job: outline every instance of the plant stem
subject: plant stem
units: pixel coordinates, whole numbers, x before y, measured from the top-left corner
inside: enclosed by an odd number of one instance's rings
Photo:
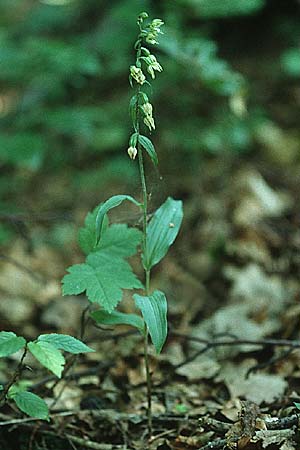
[[[144,356],[146,373],[147,387],[147,404],[148,428],[149,436],[153,435],[152,434],[152,391],[151,374],[149,365],[148,346],[148,329],[145,323],[144,348]],[[138,144],[138,155],[139,167],[143,197],[143,250],[145,253],[147,242],[147,191],[145,175],[144,170],[142,150]],[[147,296],[150,294],[150,270],[145,270],[145,292]]]
[[[147,391],[147,411],[148,429],[149,437],[153,436],[152,435],[152,389],[151,374],[149,365],[148,344],[148,330],[146,324],[145,325],[144,346],[144,356],[146,373]]]
[[[23,368],[23,363],[27,353],[27,345],[26,345],[22,356],[16,369],[11,379],[7,384],[1,394],[0,399],[0,406],[4,406],[2,405],[5,404],[7,395],[9,390],[13,385],[19,378],[22,372]]]
[[[148,198],[146,181],[144,168],[143,153],[138,138],[137,142],[138,160],[139,168],[143,201],[143,253],[145,253],[147,245],[147,212]],[[144,357],[146,374],[147,388],[147,406],[148,428],[149,438],[152,434],[152,390],[151,375],[149,363],[148,342],[148,329],[145,323],[144,338]],[[138,86],[137,91],[136,114],[136,131],[139,137],[140,103],[140,86]],[[145,269],[145,291],[147,297],[150,293],[150,270]],[[141,55],[141,47],[142,41],[140,39],[136,48],[137,52],[136,63],[138,67],[140,64],[139,59]]]

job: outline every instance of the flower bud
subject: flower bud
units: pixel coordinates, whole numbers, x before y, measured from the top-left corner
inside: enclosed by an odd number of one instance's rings
[[[139,14],[139,18],[143,20],[148,18],[148,16],[147,12],[143,12]]]
[[[130,146],[127,151],[128,155],[129,155],[130,159],[134,160],[136,158],[137,154],[137,148],[132,146]]]
[[[146,78],[141,69],[135,66],[131,66],[130,69],[130,74],[133,79],[139,84],[143,85],[146,79]]]
[[[164,26],[164,22],[160,19],[153,19],[151,23],[151,27],[158,28],[162,26],[163,24]]]
[[[144,117],[144,121],[145,125],[149,128],[150,132],[152,129],[155,130],[155,124],[154,120],[152,116],[148,116],[148,115]]]
[[[156,39],[156,34],[152,33],[154,32],[149,32],[146,37],[146,42],[151,44],[153,45],[158,44],[158,41]]]
[[[146,102],[148,103],[145,103],[142,107],[145,114],[145,115],[149,115],[152,116],[153,108],[151,104],[152,103]]]
[[[150,54],[147,58],[147,65],[148,63],[147,71],[151,76],[153,80],[155,77],[155,71],[160,72],[164,69],[162,67],[159,63],[154,55]]]

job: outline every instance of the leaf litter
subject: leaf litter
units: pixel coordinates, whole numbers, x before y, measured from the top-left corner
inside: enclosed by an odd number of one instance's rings
[[[82,328],[82,313],[87,304],[84,296],[78,299],[68,298],[68,308],[60,308],[65,301],[59,292],[59,281],[67,264],[60,250],[51,248],[41,238],[43,231],[38,230],[39,242],[33,255],[28,254],[25,243],[20,239],[7,249],[7,256],[20,264],[13,264],[8,260],[1,260],[0,287],[3,299],[0,306],[2,329],[13,329],[32,338],[40,333],[62,332],[74,335],[84,331],[85,340],[96,352],[79,358],[62,380],[59,384],[46,373],[29,372],[24,375],[34,393],[43,393],[49,404],[56,398],[51,425],[47,425],[49,433],[62,428],[66,434],[83,435],[92,442],[109,443],[114,449],[126,444],[129,449],[192,449],[224,448],[293,450],[298,448],[300,440],[297,426],[295,401],[299,400],[300,354],[298,349],[273,345],[227,344],[235,339],[253,341],[274,339],[296,340],[299,336],[299,260],[294,256],[300,245],[294,209],[295,199],[287,184],[282,191],[253,167],[234,171],[233,182],[225,179],[222,189],[218,183],[220,166],[209,163],[209,169],[197,188],[191,188],[185,226],[188,231],[178,241],[178,246],[154,272],[153,284],[162,286],[169,300],[171,328],[166,348],[160,356],[150,354],[150,364],[153,375],[154,440],[146,444],[143,437],[146,426],[145,375],[142,363],[143,348],[139,336],[125,326],[112,330],[109,326],[99,329],[90,324]],[[5,365],[1,362],[0,375],[5,383],[16,361],[12,357]],[[1,421],[15,418],[15,411],[9,410],[1,414]],[[75,246],[72,260],[67,254],[68,264],[80,260]],[[121,305],[130,313],[130,300]],[[0,434],[5,440],[7,429],[4,425]],[[61,414],[70,414],[66,422]],[[288,239],[282,233],[288,228]],[[87,235],[85,246],[90,245]]]

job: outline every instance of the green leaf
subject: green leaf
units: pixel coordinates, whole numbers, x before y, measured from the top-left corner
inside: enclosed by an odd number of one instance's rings
[[[138,133],[136,132],[132,134],[129,140],[129,146],[136,147],[138,137]]]
[[[130,116],[132,121],[133,127],[136,128],[137,122],[136,108],[137,102],[137,96],[135,95],[130,99],[129,108]]]
[[[97,323],[105,325],[129,325],[138,329],[144,335],[144,323],[143,319],[139,316],[135,314],[128,314],[117,311],[113,311],[112,314],[102,310],[99,310],[92,313],[91,312],[91,316]]]
[[[63,356],[60,351],[51,344],[45,341],[40,341],[36,342],[28,342],[28,349],[32,354],[42,365],[53,373],[59,378],[61,378],[61,374],[64,368],[65,360]]]
[[[141,207],[141,204],[132,197],[128,195],[117,195],[112,197],[105,202],[101,205],[97,214],[96,221],[96,245],[97,245],[101,237],[103,229],[103,223],[105,215],[106,214],[107,214],[109,210],[118,206],[125,200],[131,201],[131,202],[140,207]]]
[[[14,334],[16,333],[4,331],[0,332],[0,357],[6,357],[17,352],[18,351],[26,345],[26,340],[22,337],[18,337]]]
[[[133,296],[137,307],[141,310],[143,317],[145,321],[151,337],[152,341],[157,353],[159,354],[165,342],[167,335],[167,301],[164,293],[160,291],[155,291],[149,296],[141,296],[137,294]]]
[[[96,216],[99,208],[98,207],[92,212],[87,214],[85,221],[85,226],[80,229],[79,234],[79,242],[80,246],[86,255],[92,252],[99,251],[105,251],[110,254],[115,254],[124,257],[129,257],[136,253],[136,249],[142,238],[142,234],[137,228],[130,228],[125,224],[114,224],[104,229],[100,242],[99,242],[95,248],[96,232]]]
[[[151,159],[155,166],[156,165],[158,164],[158,158],[153,144],[149,138],[145,136],[141,135],[138,136],[138,141],[147,152]]]
[[[18,408],[23,412],[31,417],[32,417],[44,420],[48,420],[49,416],[49,412],[48,407],[44,400],[35,394],[25,391],[21,392],[21,391],[15,394],[12,398],[15,402]]]
[[[87,255],[93,251],[95,247],[96,233],[96,219],[99,209],[101,205],[99,205],[91,211],[87,213],[86,218],[85,216],[84,226],[79,229],[78,240],[80,246],[83,252]],[[103,224],[103,233],[105,230],[108,225],[108,219]]]
[[[89,255],[86,260],[86,264],[80,264],[74,265],[67,269],[69,273],[63,279],[63,295],[77,295],[86,291],[89,301],[98,303],[108,312],[112,311],[122,298],[122,289],[144,288],[142,284],[136,277],[127,261],[115,255],[110,255],[105,252],[98,251]]]
[[[169,197],[163,205],[156,211],[147,228],[147,243],[143,258],[143,263],[146,270],[149,270],[163,258],[174,241],[179,231],[183,217],[182,202],[173,199]]]
[[[135,228],[130,228],[125,224],[113,224],[105,231],[97,247],[98,251],[105,252],[107,255],[126,258],[135,254],[137,250],[137,247],[140,243],[142,239],[142,232]]]
[[[57,349],[72,353],[73,354],[85,353],[90,352],[94,352],[94,350],[89,347],[85,344],[79,340],[73,337],[68,335],[60,334],[52,333],[54,334],[46,334],[38,336],[38,342],[47,342]]]
[[[32,385],[32,381],[28,380],[20,380],[16,382],[10,387],[8,392],[7,395],[8,398],[12,398],[19,392],[27,391]]]
[[[294,402],[294,404],[296,407],[296,408],[300,410],[300,403],[296,402]]]

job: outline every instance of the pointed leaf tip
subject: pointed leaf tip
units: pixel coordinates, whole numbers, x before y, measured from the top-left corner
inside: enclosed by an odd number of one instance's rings
[[[137,206],[141,207],[141,203],[140,203],[132,197],[128,195],[117,195],[112,197],[103,203],[100,207],[97,214],[96,219],[96,240],[95,247],[99,242],[101,238],[102,231],[104,218],[108,211],[118,206],[125,200],[131,201],[133,203]]]
[[[155,291],[149,296],[141,296],[135,293],[133,297],[134,298],[136,305],[141,311],[143,317],[145,321],[151,337],[152,341],[157,353],[160,353],[167,337],[167,301],[164,293],[160,291]]]
[[[183,216],[182,201],[173,199],[169,197],[158,209],[155,213],[147,227],[147,243],[143,258],[143,263],[146,270],[149,270],[163,258],[176,238],[182,222]]]

